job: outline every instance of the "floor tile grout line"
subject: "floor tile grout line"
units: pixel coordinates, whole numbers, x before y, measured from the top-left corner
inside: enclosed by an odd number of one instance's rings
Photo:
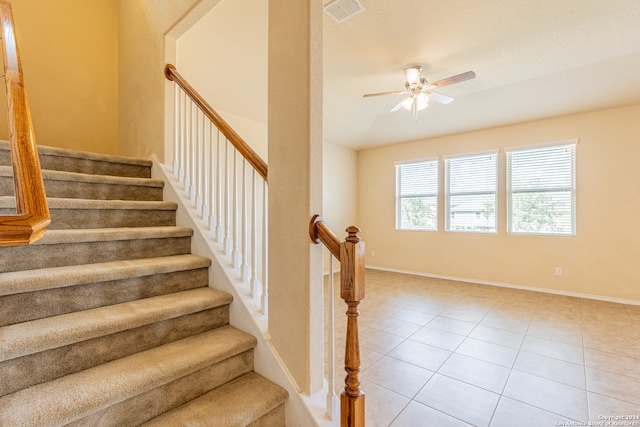
[[[503,399],[510,399],[540,410],[550,413],[556,414],[556,413],[540,407],[504,395],[507,386],[514,372],[515,371],[534,376],[541,379],[577,389],[585,393],[587,398],[586,404],[587,410],[587,416],[590,417],[590,411],[593,403],[591,397],[597,395],[620,401],[629,403],[635,406],[635,402],[630,402],[626,399],[621,400],[617,395],[612,396],[594,391],[589,391],[588,377],[587,354],[588,350],[591,350],[603,353],[607,357],[612,357],[617,356],[632,359],[637,359],[640,353],[636,353],[634,349],[625,352],[613,351],[607,347],[607,343],[600,345],[595,345],[594,342],[597,342],[599,332],[596,327],[602,324],[598,319],[589,317],[589,322],[584,321],[585,312],[588,303],[579,298],[579,321],[571,323],[568,316],[560,316],[549,319],[550,327],[552,327],[559,322],[569,321],[572,330],[579,328],[581,345],[574,344],[574,340],[563,340],[561,334],[555,335],[551,332],[547,333],[541,329],[536,332],[532,329],[532,325],[537,322],[543,322],[547,320],[539,315],[535,309],[528,310],[523,304],[518,303],[521,293],[514,294],[514,300],[518,306],[516,315],[526,313],[528,321],[526,328],[523,332],[519,330],[517,332],[511,328],[502,328],[494,322],[483,324],[483,323],[491,313],[497,313],[502,309],[509,314],[509,308],[506,303],[501,306],[497,304],[492,305],[484,312],[483,316],[476,320],[471,321],[467,318],[461,319],[452,312],[446,313],[448,309],[457,309],[455,305],[472,304],[476,302],[481,305],[483,304],[482,298],[478,299],[480,291],[475,291],[470,287],[466,287],[460,291],[453,292],[449,298],[443,287],[439,283],[428,287],[439,295],[434,299],[429,299],[426,293],[420,293],[420,299],[426,303],[430,302],[434,305],[438,305],[444,307],[436,313],[419,310],[414,310],[434,316],[424,324],[393,317],[403,310],[409,309],[415,303],[399,305],[397,309],[385,314],[381,321],[385,319],[393,319],[410,324],[415,325],[418,329],[407,336],[394,334],[387,331],[378,330],[387,334],[393,335],[400,339],[397,343],[388,349],[381,352],[376,351],[381,356],[375,360],[386,356],[432,372],[431,370],[391,355],[390,353],[400,345],[409,341],[431,346],[448,352],[446,357],[438,366],[436,370],[422,386],[419,391],[410,398],[405,396],[408,402],[397,415],[396,413],[393,420],[397,419],[408,406],[413,402],[417,404],[424,405],[415,399],[422,389],[433,379],[435,375],[441,375],[490,392],[495,393],[488,389],[466,381],[451,377],[442,373],[442,367],[451,360],[454,354],[463,355],[481,361],[493,364],[499,366],[504,366],[475,357],[466,355],[459,353],[460,346],[470,338],[487,343],[516,350],[516,354],[509,368],[509,374],[502,388],[501,393],[496,393],[500,396],[498,402],[494,408],[490,422],[493,422],[499,403]],[[585,380],[585,384],[584,388],[578,387],[574,385],[556,381],[552,378],[541,377],[532,373],[515,369],[517,363],[521,356],[526,353],[542,357],[546,357],[567,363],[577,365],[582,365],[583,373]],[[561,344],[565,344],[579,348],[582,352],[581,357],[581,363],[556,356],[552,356],[543,353],[539,354],[532,351],[525,350],[524,348],[527,338],[535,338]],[[462,337],[462,340],[454,347],[449,347],[445,348],[428,342],[418,341],[412,338],[417,331],[427,327]],[[495,329],[513,333],[522,334],[522,339],[516,349],[513,345],[504,345],[505,341],[493,342],[482,337],[472,336],[474,332],[478,330],[480,326],[484,326]],[[439,317],[461,322],[473,323],[473,327],[467,332],[463,334],[459,331],[453,332],[442,327],[437,327],[432,322]],[[554,303],[553,296],[547,296],[545,293],[544,298],[538,297],[533,305],[538,306],[543,303]],[[634,324],[634,320],[627,308],[623,306],[626,321],[623,326],[630,326]],[[570,298],[565,301],[562,299],[558,301],[557,306],[563,305],[562,309],[573,306],[568,303],[576,300]],[[595,367],[594,369],[615,375],[622,375],[618,370],[605,370]],[[586,342],[587,327],[590,328],[590,344]],[[590,310],[598,309],[597,302],[587,308]],[[609,326],[616,328],[617,322],[611,321]],[[557,414],[557,415],[568,418],[572,418],[565,415]],[[525,296],[536,295],[536,293],[528,294]],[[444,413],[434,408],[431,408],[441,413]],[[413,297],[419,293],[412,293]],[[415,285],[421,286],[420,282]],[[378,383],[377,386],[382,387]],[[544,327],[544,324],[539,325]],[[452,315],[456,317],[449,317]]]
[[[492,423],[501,401],[504,397],[509,398],[509,397],[504,395],[504,393],[515,368],[515,365],[519,357],[521,351],[529,329],[531,324],[530,320],[527,329],[523,335],[523,338],[518,349],[512,365],[509,369],[509,373],[506,379],[499,398],[497,403],[495,407],[488,425],[491,426]]]
[[[581,329],[582,359],[584,372],[585,384],[585,393],[587,408],[587,420],[591,420],[592,403],[589,392],[589,375],[587,367],[587,363],[586,359],[584,329],[582,326],[584,324],[583,320],[582,300],[580,300],[580,305],[581,309],[580,314],[581,314],[580,319]]]

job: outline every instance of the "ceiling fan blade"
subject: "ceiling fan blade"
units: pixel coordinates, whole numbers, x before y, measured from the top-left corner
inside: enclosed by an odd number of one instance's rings
[[[408,97],[405,97],[393,107],[390,111],[390,112],[394,112],[400,109],[402,105],[402,103],[406,100],[410,98],[410,96],[406,96]]]
[[[366,97],[371,97],[387,95],[405,94],[408,92],[405,90],[401,91],[395,91],[378,93],[374,93],[364,94],[363,97],[368,98]]]
[[[429,99],[442,104],[447,104],[451,103],[454,99],[454,98],[449,96],[433,92],[428,91],[424,92],[429,95]]]
[[[476,77],[475,72],[471,71],[463,73],[443,79],[434,82],[430,82],[427,87],[427,89],[439,88],[445,86],[461,82],[472,79]]]

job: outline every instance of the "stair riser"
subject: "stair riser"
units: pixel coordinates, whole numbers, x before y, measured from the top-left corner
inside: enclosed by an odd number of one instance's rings
[[[94,283],[5,296],[0,298],[0,324],[2,326],[78,311],[136,300],[195,288],[208,286],[208,268],[197,269],[161,274],[157,274],[127,279]]]
[[[158,187],[108,184],[66,181],[53,181],[45,180],[45,190],[48,197],[88,199],[111,200],[126,200],[149,201],[160,201],[163,197],[163,189]]]
[[[54,181],[45,179],[45,190],[47,197],[110,200],[161,201],[163,196],[163,189],[159,187],[138,185],[123,185],[73,181]],[[11,177],[2,176],[0,179],[0,195],[10,196],[14,194],[14,183]]]
[[[123,357],[228,324],[229,316],[229,306],[226,305],[219,307],[133,329],[54,349],[6,361],[0,364],[0,377],[13,380],[0,383],[0,396],[86,369]]]
[[[99,210],[83,209],[52,209],[50,206],[51,223],[48,227],[49,230],[64,229],[82,229],[105,228],[171,226],[176,224],[176,213],[172,210],[158,210],[110,209]],[[15,209],[6,209],[0,209],[0,215],[10,215],[16,213]]]
[[[64,171],[90,174],[116,176],[144,178],[151,178],[151,171],[150,167],[130,164],[109,162],[87,159],[46,155],[40,154],[41,169]]]
[[[281,426],[285,426],[285,410],[284,403],[266,414],[254,422],[247,425],[247,427],[266,427]]]
[[[39,156],[40,164],[42,169],[92,174],[99,174],[113,176],[118,176],[148,178],[151,176],[151,171],[149,166],[135,164],[121,163],[74,157],[69,157],[43,153],[46,149],[41,148]],[[7,166],[11,165],[10,152],[0,146],[0,166]]]
[[[170,237],[167,238],[88,242],[46,245],[35,245],[0,248],[0,272],[7,272],[70,265],[91,264],[93,263],[146,258],[190,253],[190,237]]]
[[[253,370],[254,357],[252,349],[229,358],[160,387],[105,409],[99,412],[76,421],[67,425],[72,427],[87,426],[116,427],[138,425],[191,400]]]

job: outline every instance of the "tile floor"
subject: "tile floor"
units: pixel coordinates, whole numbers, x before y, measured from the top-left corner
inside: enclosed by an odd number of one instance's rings
[[[469,426],[511,427],[516,426],[606,425],[640,426],[640,307],[564,296],[487,286],[367,269],[365,299],[360,305],[361,387],[366,396],[366,427]],[[344,304],[336,293],[336,314],[337,360],[342,360],[345,330]],[[342,391],[344,374],[340,361],[336,371],[338,393]]]

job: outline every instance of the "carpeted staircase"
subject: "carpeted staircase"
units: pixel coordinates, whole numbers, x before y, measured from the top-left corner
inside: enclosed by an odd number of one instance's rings
[[[257,339],[228,325],[231,296],[208,286],[210,260],[190,254],[191,229],[176,226],[176,204],[162,201],[163,182],[150,179],[150,161],[94,154],[40,146],[40,156],[52,220],[45,237],[29,246],[0,247],[0,426],[172,426],[284,426],[284,403],[288,392],[253,371],[253,350]],[[0,214],[15,213],[8,144],[0,141]]]

